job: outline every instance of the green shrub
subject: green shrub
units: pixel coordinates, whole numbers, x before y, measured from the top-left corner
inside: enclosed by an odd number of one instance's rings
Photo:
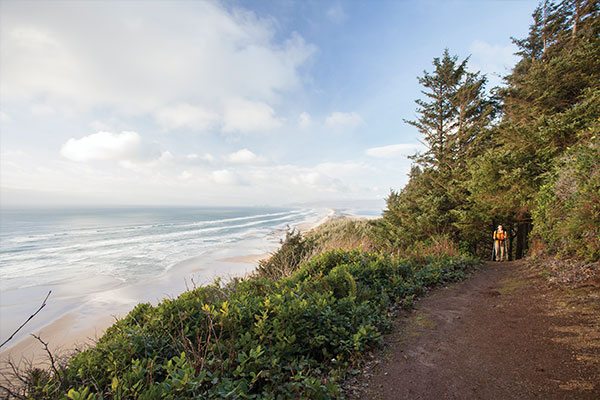
[[[315,241],[302,235],[299,231],[288,229],[285,239],[281,241],[281,247],[266,260],[260,260],[256,272],[260,276],[275,279],[288,276],[304,261],[314,254],[315,250]]]
[[[534,221],[533,235],[543,241],[547,246],[547,251],[562,256],[576,257],[592,261],[600,260],[600,171],[597,167],[600,163],[600,147],[598,138],[594,138],[590,145],[579,145],[573,148],[557,161],[554,172],[549,177],[546,184],[542,186],[537,196],[536,206],[533,213]]]
[[[71,358],[61,376],[47,374],[38,379],[29,393],[44,394],[35,398],[110,399],[136,398],[141,399],[229,398],[235,399],[334,398],[340,395],[339,383],[348,368],[360,360],[361,353],[379,344],[383,333],[390,329],[389,307],[394,304],[408,304],[427,287],[460,278],[476,264],[474,260],[454,257],[440,257],[423,260],[403,260],[373,253],[337,250],[321,254],[302,264],[288,277],[276,280],[258,276],[243,280],[235,280],[223,286],[218,283],[186,292],[176,299],[166,300],[154,307],[148,304],[139,304],[127,316],[110,327],[97,344]]]

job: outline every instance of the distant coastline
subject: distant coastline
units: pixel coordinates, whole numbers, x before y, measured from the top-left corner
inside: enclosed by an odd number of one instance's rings
[[[143,302],[150,302],[154,304],[166,297],[175,297],[191,287],[212,282],[215,278],[228,279],[249,274],[254,270],[259,260],[267,258],[278,248],[280,239],[285,235],[285,226],[281,225],[278,229],[272,229],[266,234],[208,250],[198,250],[199,254],[174,264],[163,273],[151,279],[133,283],[125,283],[109,277],[68,283],[61,287],[57,296],[50,296],[48,309],[43,311],[40,318],[24,328],[20,335],[0,353],[0,359],[12,358],[17,360],[23,357],[37,363],[45,361],[39,343],[26,333],[34,332],[50,342],[52,349],[63,351],[93,343],[117,318],[123,316],[137,304]],[[12,291],[12,296],[4,296],[0,309],[3,315],[3,323],[12,326],[34,308],[36,299],[42,299],[50,285],[40,285]],[[318,226],[339,215],[350,215],[346,210],[324,209],[315,210],[301,220],[289,224],[289,227],[305,232]],[[28,307],[22,307],[22,312],[7,319],[7,309],[15,304],[20,296],[32,299]],[[82,291],[87,293],[85,297],[78,296]]]

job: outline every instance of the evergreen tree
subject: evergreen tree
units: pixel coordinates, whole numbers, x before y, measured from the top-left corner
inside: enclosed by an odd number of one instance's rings
[[[555,172],[567,165],[571,168],[577,168],[565,161],[565,153],[576,159],[575,153],[585,151],[593,157],[599,152],[590,150],[596,147],[600,106],[596,103],[600,97],[600,52],[598,0],[568,0],[557,3],[545,1],[535,10],[528,38],[516,40],[521,58],[510,75],[506,79],[507,86],[499,91],[502,104],[502,121],[494,130],[492,150],[470,161],[469,202],[482,218],[463,215],[461,221],[463,230],[476,221],[502,221],[510,224],[528,220],[533,216],[533,224],[545,229],[534,229],[534,234],[553,246],[554,252],[566,247],[562,241],[543,239],[546,234],[551,239],[553,230],[558,230],[558,224],[549,224],[541,218],[551,219],[554,214],[544,211],[548,204],[554,204],[556,210],[561,202],[549,195],[550,188],[558,188],[552,181],[566,175]],[[586,214],[580,209],[564,205],[561,217],[571,221],[580,220],[569,216]],[[573,191],[589,190],[590,185],[582,180]],[[590,232],[589,225],[582,224],[570,231]],[[580,206],[589,208],[589,204],[580,200]],[[575,244],[582,241],[573,236]],[[590,197],[572,195],[578,199]]]
[[[465,76],[454,97],[454,104],[456,108],[457,116],[456,132],[453,135],[453,141],[454,145],[452,149],[453,155],[455,161],[453,164],[460,174],[463,175],[467,164],[467,160],[481,154],[484,150],[489,138],[489,127],[493,119],[495,110],[495,103],[485,95],[485,85],[487,81],[486,77],[479,74],[468,72]]]
[[[411,173],[409,183],[399,192],[391,192],[387,202],[387,209],[384,214],[384,220],[393,236],[401,243],[409,243],[415,240],[423,240],[433,235],[449,235],[459,240],[459,233],[455,225],[455,212],[463,207],[468,195],[465,184],[466,179],[467,159],[482,153],[488,133],[487,129],[492,120],[494,107],[491,101],[485,95],[486,78],[477,73],[469,72],[467,68],[468,59],[460,61],[446,49],[441,58],[433,59],[433,72],[425,71],[423,76],[418,78],[423,87],[424,99],[416,99],[418,119],[406,122],[416,127],[422,135],[423,141],[427,148],[424,152],[413,157],[416,163]]]
[[[424,76],[418,78],[419,83],[424,87],[423,93],[430,101],[419,99],[415,101],[418,106],[417,111],[419,117],[415,120],[406,122],[416,127],[422,135],[427,148],[424,153],[416,157],[417,162],[425,168],[431,168],[441,171],[448,171],[452,166],[452,148],[451,137],[456,129],[457,121],[457,114],[456,99],[460,83],[466,71],[467,59],[459,63],[457,56],[451,56],[446,48],[442,57],[433,59],[434,70],[432,74],[424,70]]]
[[[447,48],[441,57],[433,60],[434,72],[425,71],[423,76],[418,79],[423,88],[422,92],[427,99],[416,99],[418,118],[406,122],[416,127],[419,131],[427,148],[425,152],[414,157],[416,161],[421,167],[435,169],[447,178],[454,172],[464,172],[465,157],[473,156],[481,152],[483,134],[493,118],[493,104],[485,95],[486,78],[477,73],[467,72],[468,58],[459,62],[457,56],[450,56]]]
[[[495,102],[485,96],[485,77],[469,72],[466,60],[460,61],[446,50],[441,57],[433,59],[433,72],[425,72],[419,81],[423,86],[424,99],[417,100],[417,119],[408,122],[421,132],[426,151],[414,157],[416,167],[411,172],[409,183],[400,191],[390,193],[382,222],[396,240],[396,245],[407,246],[414,240],[425,240],[433,235],[450,234],[456,240],[468,241],[473,251],[479,241],[489,243],[489,229],[496,223],[518,226],[533,219],[535,237],[548,245],[548,251],[592,259],[599,258],[598,235],[600,220],[598,174],[600,139],[600,33],[599,0],[566,0],[558,2],[545,0],[535,9],[528,37],[515,40],[520,59],[505,80],[505,86],[495,90]],[[494,110],[499,110],[499,120],[495,120]],[[568,225],[559,224],[563,217]]]

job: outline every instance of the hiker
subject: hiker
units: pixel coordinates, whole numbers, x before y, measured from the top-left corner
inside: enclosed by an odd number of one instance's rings
[[[499,225],[493,234],[494,244],[494,261],[506,261],[505,250],[505,246],[506,248],[505,242],[508,237],[507,233],[504,229],[502,225]]]

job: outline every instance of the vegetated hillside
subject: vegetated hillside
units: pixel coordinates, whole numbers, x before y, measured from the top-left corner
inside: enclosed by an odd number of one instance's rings
[[[196,289],[154,307],[143,303],[108,330],[96,345],[47,370],[33,368],[23,372],[7,394],[16,398],[70,398],[74,399],[127,398],[329,398],[339,396],[339,381],[365,350],[380,343],[381,333],[389,329],[390,309],[410,304],[425,288],[460,278],[477,263],[466,254],[488,256],[492,226],[503,222],[514,235],[513,256],[521,256],[527,250],[592,261],[600,259],[600,148],[600,20],[597,0],[568,0],[557,3],[547,1],[535,10],[529,36],[518,41],[520,59],[503,88],[485,91],[486,77],[468,70],[468,60],[460,60],[447,51],[433,61],[433,71],[419,78],[427,97],[417,101],[418,119],[408,122],[420,130],[428,150],[415,156],[409,182],[401,191],[390,193],[383,219],[372,221],[338,220],[304,236],[290,231],[280,250],[250,278]]]
[[[428,288],[444,282],[460,279],[477,264],[476,260],[464,257],[433,257],[423,262],[358,251],[332,251],[314,257],[281,279],[266,278],[264,272],[245,280],[235,280],[225,285],[216,284],[191,290],[172,300],[165,300],[157,307],[141,303],[124,318],[113,325],[93,347],[74,355],[65,365],[56,364],[49,372],[33,368],[21,376],[28,382],[26,394],[18,389],[10,389],[16,394],[35,399],[68,397],[74,399],[127,398],[152,399],[215,398],[332,398],[340,395],[339,383],[348,369],[359,359],[362,352],[380,343],[382,333],[389,329],[392,307],[408,305]]]
[[[491,90],[491,96],[484,89],[486,78],[468,71],[468,60],[460,60],[447,52],[433,61],[433,71],[425,73],[420,79],[426,98],[417,101],[418,119],[408,122],[419,129],[429,149],[416,156],[408,185],[389,196],[384,217],[384,229],[391,244],[403,248],[410,247],[414,241],[424,240],[437,235],[445,235],[460,244],[462,249],[488,257],[491,231],[501,222],[512,232],[511,253],[520,258],[528,248],[536,252],[595,261],[600,258],[600,115],[600,22],[598,0],[569,0],[558,2],[544,2],[535,10],[528,37],[514,41],[519,48],[519,61],[505,80],[507,86]]]

